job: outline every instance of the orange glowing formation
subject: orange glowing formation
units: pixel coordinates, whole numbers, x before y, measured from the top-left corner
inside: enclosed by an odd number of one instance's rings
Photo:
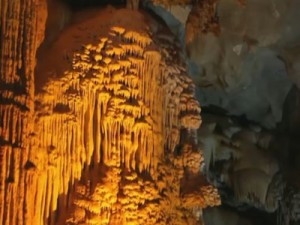
[[[25,72],[29,92],[22,97],[28,100],[28,109],[21,109],[17,102],[23,99],[14,92],[1,92],[1,99],[14,99],[15,101],[2,101],[0,105],[1,165],[0,224],[10,225],[77,224],[125,225],[158,224],[171,225],[202,224],[201,209],[207,206],[217,205],[220,201],[216,190],[205,182],[199,171],[203,158],[196,145],[196,131],[201,123],[199,103],[194,99],[194,86],[180,60],[178,47],[174,45],[174,39],[163,27],[148,16],[138,12],[108,8],[99,12],[96,17],[90,18],[69,27],[45,53],[41,54],[34,78],[29,76],[34,70]],[[35,57],[36,48],[31,48],[31,57]],[[8,75],[2,79],[10,82]],[[28,35],[34,36],[37,29]]]

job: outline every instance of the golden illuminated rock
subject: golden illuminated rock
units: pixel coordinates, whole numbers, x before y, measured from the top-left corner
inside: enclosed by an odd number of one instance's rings
[[[33,213],[35,208],[31,202],[34,197],[29,194],[30,190],[27,185],[32,181],[29,171],[32,166],[28,161],[29,153],[29,138],[33,129],[33,123],[32,119],[33,115],[34,107],[33,101],[34,97],[34,72],[36,51],[43,39],[47,14],[46,1],[29,0],[25,2],[21,2],[17,0],[10,1],[1,1],[0,14],[0,30],[1,34],[0,61],[0,224],[31,224],[31,213]]]
[[[137,224],[200,224],[199,209],[211,205],[220,204],[218,194],[205,180],[200,173],[200,165],[203,159],[196,145],[196,131],[201,123],[199,103],[194,99],[194,85],[186,73],[184,64],[180,62],[179,49],[165,37],[171,34],[156,35],[165,31],[150,29],[156,22],[148,16],[135,11],[107,9],[99,12],[97,16],[73,25],[64,32],[47,52],[41,54],[35,78],[35,93],[24,95],[35,102],[25,120],[10,121],[9,118],[19,118],[13,102],[1,110],[1,140],[8,141],[10,145],[1,152],[12,152],[1,157],[1,185],[1,200],[0,223],[5,224]],[[25,206],[13,211],[12,207],[20,198]],[[10,139],[27,134],[25,146],[18,140]],[[30,135],[21,129],[28,124],[32,125]],[[14,92],[5,94],[15,99]],[[23,151],[27,152],[27,157],[22,157]],[[196,182],[189,180],[189,176],[195,178]],[[32,79],[28,81],[34,90]],[[10,173],[11,169],[15,172],[14,177]],[[19,176],[23,178],[19,181],[15,180]],[[105,18],[110,18],[109,24]],[[12,215],[17,211],[17,216]]]

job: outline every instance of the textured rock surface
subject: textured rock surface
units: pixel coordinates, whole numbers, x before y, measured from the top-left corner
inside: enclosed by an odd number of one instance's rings
[[[233,212],[232,210],[224,209],[220,207],[218,207],[213,208],[209,208],[204,210],[203,217],[204,217],[205,225],[221,225],[219,224],[226,225],[241,225],[239,224],[246,225],[251,225],[253,224],[252,221],[247,218],[241,216],[237,213]]]
[[[220,33],[203,31],[197,27],[201,25],[197,20],[193,22],[193,18],[198,18],[197,14],[203,14],[206,9],[202,7],[191,12],[187,25],[187,29],[192,26],[196,31],[187,33],[188,48],[193,66],[197,68],[194,77],[197,84],[201,87],[199,97],[202,104],[206,105],[215,105],[227,110],[229,114],[236,115],[244,115],[250,120],[261,123],[265,127],[272,128],[281,120],[283,103],[291,86],[287,73],[284,62],[278,58],[279,53],[277,49],[281,49],[290,44],[295,45],[289,40],[289,36],[286,31],[286,26],[293,30],[292,32],[298,32],[298,28],[293,27],[292,23],[286,20],[287,15],[292,14],[291,10],[295,6],[289,2],[273,1],[245,1],[245,4],[240,4],[234,0],[223,0],[218,2],[216,8],[211,14],[217,17],[217,25],[220,31]],[[299,17],[295,12],[293,15],[294,19]],[[209,25],[213,23],[208,21]]]
[[[178,4],[177,5],[175,1],[170,3],[171,2],[154,1],[148,0],[143,3],[144,7],[150,10],[163,19],[171,31],[177,38],[180,42],[182,49],[185,49],[185,25],[189,14],[191,10],[191,6],[189,1],[187,1],[185,5]]]
[[[3,34],[8,35],[8,41],[2,41],[3,48],[1,62],[3,89],[19,84],[18,88],[1,92],[1,161],[1,199],[0,224],[7,224],[160,224],[194,224],[201,223],[201,209],[209,205],[218,205],[220,201],[218,194],[214,188],[206,182],[199,170],[203,157],[197,148],[196,131],[201,123],[199,103],[194,98],[194,86],[178,56],[173,37],[149,17],[137,12],[109,8],[98,12],[97,17],[85,20],[68,28],[47,51],[40,54],[36,73],[34,78],[35,55],[38,45],[42,39],[45,20],[37,14],[38,8],[34,1],[27,5],[14,0],[7,3],[12,11],[2,21],[7,21],[7,27],[1,26]],[[15,18],[24,23],[24,27],[8,30],[14,24],[10,17],[16,9],[29,11],[31,17]],[[14,31],[25,29],[29,29],[25,40],[16,35]],[[21,51],[21,55],[11,49],[15,43],[20,43],[15,47]]]
[[[284,113],[284,120],[274,136],[255,125],[242,126],[224,118],[208,115],[202,116],[205,122],[198,135],[202,145],[202,153],[198,148],[196,128],[201,124],[199,103],[194,98],[194,84],[186,74],[179,46],[163,25],[138,12],[108,8],[102,11],[92,10],[87,13],[74,14],[73,25],[64,30],[70,19],[70,10],[63,5],[48,4],[49,10],[54,13],[49,16],[45,27],[47,14],[45,1],[0,0],[1,57],[0,68],[0,224],[202,224],[202,208],[219,204],[220,200],[215,188],[208,184],[203,174],[218,187],[225,204],[241,210],[245,207],[254,207],[269,212],[279,211],[278,223],[287,225],[300,219],[298,171],[299,167],[299,122],[298,98],[299,50],[298,1],[270,1],[243,0],[198,1],[187,19],[191,7],[176,4],[192,4],[184,0],[172,1],[156,0],[150,7],[163,18],[181,43],[187,43],[190,71],[199,88],[198,97],[204,104],[219,106],[230,114],[241,115],[271,129],[281,119],[282,105],[293,81],[295,86],[286,103],[287,109]],[[222,208],[213,208],[205,212],[207,225],[213,225],[225,220],[233,224],[259,224],[233,211]],[[35,74],[36,51],[44,38],[44,44],[38,55],[37,70]],[[128,8],[137,8],[138,1],[129,1]],[[279,162],[274,159],[273,154],[278,155]],[[185,41],[185,29],[189,32]],[[201,164],[203,172],[198,171]]]
[[[197,97],[203,106],[213,105],[223,108],[231,115],[245,115],[247,119],[255,121],[268,128],[273,128],[281,120],[283,103],[293,82],[298,85],[298,38],[300,30],[294,23],[299,20],[299,15],[294,9],[299,7],[299,3],[295,1],[263,1],[249,0],[245,1],[231,0],[222,0],[218,1],[198,1],[193,7],[189,15],[189,10],[174,11],[169,7],[150,5],[150,9],[163,18],[177,36],[179,40],[184,41],[183,37],[186,30],[185,41],[187,45],[189,72],[199,87]],[[188,18],[185,28],[181,18],[186,18],[188,14]],[[190,4],[190,2],[181,2],[181,4]],[[165,2],[156,2],[162,4],[169,4]]]
[[[207,114],[204,118],[205,123],[199,131],[199,140],[203,147],[205,162],[205,170],[210,181],[221,189],[228,188],[232,190],[233,196],[229,198],[229,204],[235,206],[245,204],[267,211],[272,212],[278,209],[279,202],[282,197],[285,184],[281,182],[275,184],[281,177],[276,175],[279,171],[278,163],[270,146],[273,137],[271,134],[263,131],[258,127],[251,126],[247,127],[243,127],[226,118],[218,117]],[[228,195],[223,197],[228,199]]]
[[[216,106],[203,109],[211,112],[241,116],[244,125],[238,126],[216,117],[209,119],[211,124],[201,128],[200,138],[208,145],[203,150],[211,150],[206,158],[206,165],[212,160],[218,163],[211,163],[212,181],[216,182],[221,190],[225,187],[230,189],[224,190],[226,197],[232,198],[229,204],[242,211],[245,205],[271,211],[279,207],[279,214],[283,217],[282,221],[275,221],[257,224],[291,224],[298,219],[299,161],[299,89],[299,37],[300,29],[296,24],[300,15],[296,12],[299,7],[299,1],[286,1],[268,0],[264,1],[248,0],[221,0],[217,1],[193,1],[194,5],[188,17],[186,27],[181,18],[186,18],[189,11],[173,11],[169,1],[156,1],[160,6],[150,5],[150,9],[162,17],[181,41],[185,29],[189,67],[190,73],[198,86],[197,98],[203,106]],[[272,155],[272,162],[276,156],[279,164],[273,168],[275,173],[280,168],[280,175],[265,174],[265,168],[258,165],[269,165],[268,159]],[[264,127],[270,129],[277,128],[267,135],[261,135],[258,127],[244,127],[249,119]],[[272,198],[276,199],[276,204],[266,201],[266,191],[271,193]],[[241,165],[249,169],[237,172],[231,170],[236,169]],[[190,4],[191,2],[174,2],[174,4]],[[210,155],[211,151],[220,153]],[[232,132],[237,134],[231,138]],[[207,116],[202,119],[206,122]],[[240,179],[245,176],[249,179]],[[236,197],[236,201],[231,197]],[[209,221],[213,223],[219,221]]]
[[[35,0],[21,1],[17,0],[7,1],[0,1],[0,30],[1,34],[0,47],[0,143],[0,224],[30,224],[31,220],[31,212],[34,212],[35,206],[29,202],[34,196],[29,194],[30,190],[26,184],[29,184],[31,180],[30,174],[27,173],[28,166],[27,162],[29,155],[30,146],[29,137],[33,129],[33,122],[32,118],[34,110],[33,100],[34,96],[34,79],[35,57],[36,51],[43,38],[46,18],[47,14],[45,1]]]

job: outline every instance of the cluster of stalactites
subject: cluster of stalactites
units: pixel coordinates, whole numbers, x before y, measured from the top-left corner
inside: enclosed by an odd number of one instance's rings
[[[60,130],[59,126],[66,124],[71,130],[76,127],[81,131],[71,131],[74,136],[77,132],[79,137],[73,137],[75,146],[84,148],[86,154],[81,156],[89,165],[93,157],[98,164],[102,157],[104,162],[109,164],[111,152],[115,150],[120,152],[120,163],[129,169],[148,170],[152,167],[156,168],[157,158],[161,157],[163,145],[162,134],[167,135],[171,150],[179,139],[171,134],[173,129],[188,128],[197,129],[200,124],[200,106],[193,96],[193,83],[184,73],[184,69],[179,66],[169,65],[162,60],[160,51],[146,50],[152,41],[148,35],[126,30],[120,27],[112,27],[111,36],[100,38],[97,45],[90,44],[83,46],[82,51],[74,52],[73,69],[66,72],[61,79],[50,81],[45,89],[46,93],[41,96],[41,101],[54,115],[40,117],[40,122],[44,128],[42,132],[41,145],[46,148],[52,147],[57,148],[60,144],[59,134],[49,135],[51,131]],[[114,44],[113,40],[120,37],[123,41],[118,44]]]
[[[173,224],[183,225],[184,224],[202,224],[202,208],[209,206],[220,205],[220,199],[216,189],[207,183],[204,178],[199,172],[199,165],[203,160],[203,156],[190,145],[184,145],[182,153],[176,156],[170,153],[168,156],[169,162],[159,162],[157,169],[157,180],[146,179],[138,173],[131,171],[124,172],[115,167],[110,167],[105,174],[94,186],[94,191],[91,187],[91,181],[78,183],[75,194],[74,209],[70,214],[67,220],[67,224],[80,224],[84,222],[90,224],[145,224],[149,225],[158,224],[162,225]],[[181,189],[187,189],[186,193]],[[183,180],[186,185],[182,184]]]
[[[168,53],[173,43],[164,44],[168,47],[156,45],[146,31],[128,31],[124,28],[115,26],[110,29],[108,37],[99,36],[98,43],[86,44],[80,50],[73,53],[72,68],[55,78],[51,78],[37,97],[38,108],[36,130],[39,135],[33,142],[33,146],[38,146],[37,153],[30,157],[30,162],[42,171],[47,171],[48,175],[46,180],[37,181],[37,186],[43,186],[51,189],[49,194],[45,193],[38,196],[40,201],[45,203],[42,210],[41,217],[49,217],[49,212],[57,209],[57,199],[60,194],[68,192],[69,183],[80,178],[84,165],[97,164],[112,168],[122,168],[127,171],[149,172],[154,180],[158,178],[157,167],[159,162],[164,161],[165,145],[171,153],[179,141],[180,129],[197,129],[201,123],[199,103],[194,99],[194,87],[192,81],[186,74],[183,66],[172,63],[174,59]],[[111,204],[102,206],[109,209]],[[80,201],[75,204],[85,204]]]

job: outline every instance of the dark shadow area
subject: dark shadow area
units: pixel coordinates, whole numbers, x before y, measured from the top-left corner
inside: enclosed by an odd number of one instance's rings
[[[89,8],[103,6],[108,5],[121,6],[125,6],[126,2],[125,0],[56,0],[62,2],[68,5],[71,9],[76,10],[81,10],[85,8]]]

